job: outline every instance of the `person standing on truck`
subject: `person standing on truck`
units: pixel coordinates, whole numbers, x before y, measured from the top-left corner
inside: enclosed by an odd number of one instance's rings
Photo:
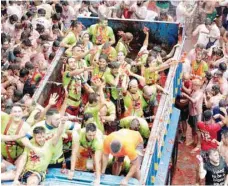
[[[79,113],[79,107],[81,103],[82,90],[83,86],[88,92],[93,92],[93,91],[90,87],[85,81],[82,75],[85,71],[89,71],[93,68],[89,67],[85,67],[78,69],[77,66],[75,58],[69,57],[71,58],[68,58],[67,62],[69,69],[70,70],[65,71],[63,75],[63,85],[65,89],[68,93],[67,103],[68,105],[66,112],[72,115],[77,116]]]
[[[140,178],[140,168],[143,158],[143,139],[139,132],[127,129],[121,129],[121,130],[114,132],[107,136],[104,140],[103,152],[103,156],[102,173],[105,173],[106,168],[108,163],[109,155],[110,153],[115,159],[114,163],[112,166],[112,174],[115,175],[119,175],[121,171],[125,155],[129,158],[131,162],[131,166],[129,171],[125,178],[121,181],[120,185],[127,185],[128,182],[131,177],[133,177],[139,180]]]
[[[74,46],[79,41],[81,30],[82,32],[83,27],[82,23],[79,22],[75,20],[71,23],[70,31],[62,41],[60,44],[61,47],[69,48]]]
[[[95,168],[96,178],[94,182],[95,185],[99,185],[100,183],[101,167],[102,154],[103,146],[103,135],[102,133],[97,127],[94,123],[88,123],[86,126],[79,131],[74,132],[72,142],[73,142],[72,151],[71,164],[71,168],[68,174],[68,179],[72,179],[74,174],[74,170],[77,169],[90,169],[94,167],[95,164]],[[83,163],[83,157],[85,157],[86,155],[86,164],[85,162]],[[85,165],[87,167],[80,167],[81,164]],[[92,164],[89,164],[90,160],[92,160]]]
[[[12,177],[14,180],[13,184],[16,185],[20,185],[20,184],[19,180],[20,178],[22,183],[26,183],[28,185],[39,185],[44,179],[46,174],[47,168],[52,158],[52,154],[51,151],[59,141],[64,129],[65,122],[65,118],[61,118],[58,122],[58,129],[52,138],[48,140],[46,138],[45,128],[41,126],[39,127],[35,127],[33,130],[33,139],[31,143],[35,146],[39,148],[43,153],[42,155],[39,155],[35,153],[32,149],[25,148],[18,165],[16,172],[12,172]]]
[[[109,42],[112,46],[115,42],[115,36],[112,28],[108,26],[108,20],[104,18],[99,20],[99,23],[92,25],[87,29],[88,32],[92,38],[92,40],[93,44],[97,45],[101,45],[107,42]]]

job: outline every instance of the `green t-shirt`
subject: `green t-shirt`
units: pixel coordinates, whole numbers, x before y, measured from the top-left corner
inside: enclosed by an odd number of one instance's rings
[[[68,105],[76,107],[80,105],[81,101],[81,91],[82,83],[84,83],[82,78],[80,77],[82,76],[78,76],[70,77],[69,75],[69,71],[65,71],[63,75],[63,83],[64,87],[68,87],[68,91],[69,93],[68,97],[67,102]]]
[[[43,153],[43,155],[41,156],[37,156],[34,151],[28,148],[25,148],[24,154],[25,152],[27,156],[27,161],[24,170],[24,172],[31,171],[33,171],[41,173],[46,174],[46,172],[48,165],[49,165],[52,158],[52,153],[51,153],[53,148],[54,148],[52,143],[51,140],[46,141],[44,145],[45,146],[40,147],[35,144],[34,139],[32,139],[31,142],[32,145],[38,147]]]
[[[144,74],[145,80],[147,85],[153,84],[157,82],[159,78],[159,76],[158,72],[150,72],[150,69],[146,68]]]
[[[101,150],[103,150],[103,135],[101,131],[99,129],[97,130],[95,139],[91,141],[87,141],[86,136],[86,132],[85,128],[84,128],[80,130],[79,135],[79,140],[80,146],[82,146],[84,148],[89,148],[94,152]]]
[[[73,46],[76,45],[76,44],[78,40],[75,35],[71,30],[67,35],[62,41],[62,43]]]
[[[18,145],[16,145],[8,146],[8,150],[10,154],[10,157],[14,160],[15,160],[22,154],[24,149],[22,144],[21,141],[22,140],[18,140],[16,141]],[[6,114],[8,113],[1,112],[1,134],[4,134],[4,132],[8,123],[10,119],[10,115]],[[8,157],[7,153],[6,146],[5,142],[2,142],[1,145],[1,153],[4,158],[6,158]],[[6,135],[15,135],[17,130],[17,128],[13,128],[12,124],[11,124]],[[30,130],[30,126],[27,123],[23,122],[22,126],[19,132],[19,134],[21,130],[25,131],[29,131]]]
[[[121,128],[125,128],[129,129],[130,128],[130,124],[133,119],[138,119],[140,124],[140,128],[139,131],[142,136],[142,137],[147,138],[149,138],[150,132],[148,124],[146,120],[142,118],[134,116],[129,116],[127,117],[126,117],[120,120],[120,126]]]
[[[104,132],[104,127],[101,121],[99,116],[100,106],[98,105],[92,105],[88,103],[85,107],[85,109],[84,113],[88,113],[92,114],[95,121],[97,125],[97,127],[100,131],[101,129],[101,132]]]
[[[52,151],[49,153],[52,153],[52,157],[50,165],[51,164],[55,164],[58,159],[62,156],[63,152],[63,141],[64,140],[60,139],[59,140],[55,147],[53,147]],[[38,123],[33,126],[32,130],[36,127],[41,126],[45,128],[46,134],[46,140],[48,140],[52,138],[53,138],[53,136],[57,133],[58,129],[59,128],[55,128],[49,125],[47,125],[45,121],[42,121]],[[66,125],[65,123],[65,128],[63,133],[63,137],[65,132],[67,130],[72,130],[74,127],[74,123],[69,121],[67,121]]]
[[[134,100],[129,92],[128,91],[124,97],[124,104],[128,115],[132,116],[136,116],[141,117],[143,116],[143,98],[142,93],[139,89],[138,92],[138,98],[135,100]]]
[[[105,105],[106,105],[107,109],[107,113],[106,116],[115,115],[116,115],[116,109],[115,104],[111,101],[106,101]]]
[[[107,26],[104,28],[100,27],[99,24],[95,24],[93,25],[92,25],[87,29],[88,33],[92,36],[92,40],[93,44],[95,44],[100,45],[106,43],[104,42],[109,42],[111,40],[115,40],[115,36],[112,28],[108,26]]]
[[[105,82],[105,83],[112,87],[110,90],[112,98],[115,100],[119,99],[118,98],[118,92],[117,88],[113,87],[114,85],[111,83],[115,81],[115,77],[114,76],[111,72],[110,70],[107,74],[106,72],[105,79],[104,78]],[[119,91],[121,91],[120,89]]]
[[[120,39],[117,44],[115,48],[117,53],[118,54],[121,50],[123,52],[126,57],[129,51],[127,46],[123,43],[122,39]]]

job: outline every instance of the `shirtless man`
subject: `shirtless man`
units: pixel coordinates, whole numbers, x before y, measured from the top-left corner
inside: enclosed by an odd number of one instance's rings
[[[203,90],[201,90],[202,83],[201,82],[199,79],[194,79],[192,82],[192,93],[189,95],[185,93],[182,93],[182,96],[187,97],[185,98],[189,99],[189,117],[188,122],[190,125],[192,129],[192,135],[194,140],[186,145],[189,145],[195,142],[196,146],[192,151],[193,153],[196,151],[200,150],[200,142],[199,137],[200,139],[200,134],[197,130],[197,122],[201,121],[202,108],[203,100]]]

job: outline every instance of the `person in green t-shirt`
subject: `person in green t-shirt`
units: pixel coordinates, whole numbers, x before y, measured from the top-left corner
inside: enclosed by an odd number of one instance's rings
[[[104,85],[105,84],[100,81],[101,82],[95,84],[99,87],[98,89],[98,93],[90,93],[89,96],[87,105],[85,107],[84,113],[90,113],[92,114],[95,121],[97,125],[97,128],[103,132],[104,132],[104,127],[99,115],[100,111],[105,104],[104,92],[103,91]]]
[[[127,117],[126,117],[120,120],[120,126],[121,128],[125,128],[137,131],[139,131],[141,135],[144,139],[148,139],[150,134],[150,132],[148,124],[146,120],[142,118],[134,116],[129,116]]]
[[[7,113],[1,112],[1,134],[8,135],[25,135],[30,128],[30,127],[27,123],[22,120],[23,115],[23,111],[20,105],[14,105],[12,108],[11,113],[9,116]],[[14,163],[17,159],[23,152],[24,147],[21,142],[23,142],[24,137],[22,140],[13,141],[9,142],[2,142],[1,145],[1,153],[4,159],[5,159],[11,163]]]
[[[81,152],[80,148],[85,149],[87,150],[90,155],[89,159],[93,159],[93,161],[95,165],[96,177],[94,183],[95,185],[99,185],[100,181],[101,169],[102,153],[103,149],[103,140],[104,138],[102,132],[98,129],[94,123],[88,123],[87,125],[78,132],[73,133],[73,145],[72,149],[71,166],[71,170],[70,170],[68,175],[68,179],[72,179],[73,178],[76,162],[77,156],[78,158],[81,156]]]
[[[106,19],[100,19],[98,23],[90,26],[87,30],[90,35],[91,37],[92,35],[92,40],[93,44],[99,45],[103,44],[107,42],[110,42],[112,46],[115,42],[115,36],[112,28],[108,26],[108,20]]]
[[[79,107],[81,102],[81,90],[83,86],[88,92],[93,92],[93,91],[88,84],[84,81],[84,77],[81,74],[85,72],[85,71],[89,71],[93,69],[92,67],[84,67],[79,69],[77,68],[77,64],[74,58],[70,57],[72,58],[68,58],[67,62],[69,69],[69,71],[65,71],[63,75],[63,85],[65,89],[68,93],[68,97],[67,101],[68,107],[66,112],[67,112],[72,115],[78,115],[79,111]]]
[[[71,25],[69,33],[67,34],[65,38],[61,41],[60,45],[61,47],[70,48],[74,46],[77,42],[78,41],[79,41],[80,34],[83,28],[83,25],[79,22],[75,20],[73,20]]]
[[[47,168],[51,160],[52,156],[52,150],[58,142],[62,134],[64,127],[65,123],[65,119],[61,119],[63,120],[58,120],[59,124],[58,131],[55,133],[53,138],[49,140],[46,140],[45,128],[43,127],[35,127],[33,130],[33,138],[31,142],[33,146],[39,148],[42,153],[42,155],[38,155],[32,150],[26,147],[21,157],[20,162],[17,168],[16,172],[12,172],[12,179],[14,179],[14,183],[12,183],[16,185],[20,184],[19,179],[21,179],[21,182],[26,184],[29,185],[38,185],[44,180]]]
[[[118,54],[121,50],[123,52],[124,56],[127,56],[130,51],[129,50],[129,45],[132,40],[133,40],[133,36],[132,33],[128,32],[124,33],[123,31],[119,31],[118,34],[119,36],[120,34],[121,38],[118,42],[115,48]]]
[[[98,54],[96,55],[106,55],[109,62],[110,61],[115,61],[117,58],[117,53],[114,47],[111,46],[111,43],[107,42],[105,43],[97,48],[99,48]]]

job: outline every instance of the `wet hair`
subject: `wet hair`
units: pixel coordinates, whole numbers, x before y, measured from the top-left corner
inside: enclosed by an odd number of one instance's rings
[[[212,91],[214,91],[217,95],[220,91],[220,86],[218,84],[214,84],[212,87]]]
[[[130,128],[133,130],[137,129],[140,125],[140,123],[138,119],[136,118],[135,118],[131,121],[130,126]]]
[[[10,22],[14,21],[15,22],[19,21],[18,20],[18,16],[15,14],[11,15],[9,18]]]
[[[55,55],[55,53],[50,53],[49,57],[47,58],[52,61],[54,59]]]
[[[19,77],[23,78],[28,75],[29,75],[29,71],[25,68],[23,68],[22,70],[21,68],[19,75],[20,73]]]
[[[55,3],[55,8],[56,12],[61,14],[63,10],[62,7],[62,5],[58,3],[56,5]]]
[[[57,13],[53,14],[51,18],[53,19],[51,20],[55,20],[60,21],[61,20],[61,16],[60,13]]]
[[[207,79],[207,80],[211,80],[212,79],[212,75],[210,71],[206,71],[205,75]]]
[[[35,135],[45,133],[45,128],[41,126],[37,126],[39,127],[35,127],[33,130],[33,134]]]
[[[94,117],[93,116],[91,113],[85,113],[83,119],[85,122],[89,120],[89,119]]]
[[[90,93],[88,99],[89,103],[91,104],[98,101],[97,96],[97,94],[95,93]]]
[[[20,23],[16,23],[15,25],[15,29],[22,29],[22,24]]]
[[[8,70],[12,70],[12,71],[16,70],[20,70],[20,66],[17,64],[10,64],[8,68]]]
[[[15,56],[16,56],[20,54],[21,54],[21,48],[20,47],[16,47],[15,49],[14,47],[13,54]]]
[[[108,56],[104,54],[101,54],[99,57],[99,61],[101,59],[105,59],[107,61],[108,60]]]
[[[75,28],[82,23],[76,20],[73,20],[71,23],[71,28]]]
[[[22,43],[23,45],[28,46],[32,46],[31,40],[27,38],[23,40]]]
[[[221,72],[225,72],[227,70],[227,66],[225,62],[221,62],[219,65],[219,68],[218,68]]]
[[[60,42],[57,40],[54,41],[52,46],[55,47],[59,47],[60,46]]]
[[[27,15],[23,15],[21,18],[21,22],[27,20],[28,20],[28,16]]]
[[[52,29],[52,30],[59,29],[59,28],[58,24],[53,24]]]
[[[103,45],[102,49],[106,49],[110,47],[111,47],[111,43],[107,42]]]
[[[116,140],[113,140],[110,145],[112,152],[115,153],[119,152],[121,148],[121,144],[120,141]]]
[[[37,11],[38,15],[45,16],[46,14],[46,10],[42,8],[38,9],[38,13]]]
[[[34,16],[34,14],[31,10],[27,12],[26,15],[28,18],[29,20],[29,18]]]
[[[49,117],[59,113],[60,112],[56,109],[49,109],[46,114],[47,117]]]
[[[43,33],[45,31],[45,27],[43,25],[39,24],[36,25],[36,29],[39,33]]]
[[[90,131],[93,132],[97,130],[97,128],[95,124],[93,123],[89,123],[85,126],[86,130],[86,133]]]
[[[120,64],[121,63],[113,62],[115,61],[112,62],[108,64],[109,68],[114,69],[119,68]]]
[[[23,31],[21,34],[20,40],[23,41],[23,40],[27,40],[31,35],[28,31]]]
[[[26,62],[25,64],[25,68],[28,70],[30,70],[34,69],[34,65],[30,62]]]
[[[206,110],[206,112],[205,110],[203,114],[204,120],[205,121],[209,121],[212,117],[212,112],[210,110]]]
[[[21,91],[16,89],[15,91],[14,89],[14,98],[18,98],[16,99],[19,100],[23,98],[23,92],[21,92]]]
[[[62,6],[68,6],[69,5],[68,1],[63,1],[61,2]]]

